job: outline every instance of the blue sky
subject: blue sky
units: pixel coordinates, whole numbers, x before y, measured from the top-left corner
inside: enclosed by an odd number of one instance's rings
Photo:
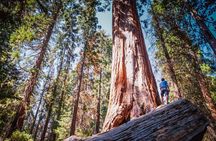
[[[107,34],[108,33],[110,35],[112,35],[112,12],[111,11],[108,11],[104,12],[97,12],[96,16],[98,17],[99,25],[101,25],[103,30],[105,30]]]

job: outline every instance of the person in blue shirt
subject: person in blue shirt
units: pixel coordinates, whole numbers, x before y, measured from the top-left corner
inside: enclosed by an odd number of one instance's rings
[[[164,104],[168,104],[169,98],[169,87],[167,81],[163,78],[161,79],[160,88],[161,92],[162,102]],[[166,101],[164,101],[164,95],[166,97]]]

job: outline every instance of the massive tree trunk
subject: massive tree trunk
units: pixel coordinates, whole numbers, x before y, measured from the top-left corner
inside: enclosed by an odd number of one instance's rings
[[[34,89],[34,87],[36,84],[37,79],[42,65],[47,48],[48,43],[52,34],[53,29],[55,24],[60,10],[60,5],[57,10],[54,14],[51,22],[47,30],[46,36],[44,38],[42,44],[41,44],[37,47],[40,48],[40,52],[38,57],[33,68],[35,70],[33,70],[26,86],[23,93],[24,97],[18,108],[18,110],[15,117],[10,129],[7,135],[7,137],[11,136],[12,132],[18,129],[19,130],[21,130],[23,126],[24,121],[26,114],[27,108],[30,104],[30,98]]]
[[[111,141],[133,141],[137,140],[148,141],[201,141],[206,130],[208,123],[207,119],[203,116],[201,112],[194,107],[189,101],[183,100],[178,100],[173,103],[157,109],[153,112],[150,113],[128,122],[107,132],[95,135],[91,137],[84,139],[73,137],[73,136],[65,140],[66,141]]]
[[[200,16],[196,10],[197,9],[192,8],[194,7],[192,6],[188,3],[186,3],[189,9],[192,16],[196,21],[200,28],[204,36],[209,43],[212,48],[212,51],[213,49],[215,56],[216,54],[216,39],[212,33],[209,29],[207,25],[205,23],[204,18]]]
[[[161,43],[162,50],[164,54],[167,61],[167,64],[169,71],[170,76],[174,84],[175,89],[176,88],[178,96],[178,98],[181,98],[182,96],[180,90],[180,86],[179,88],[178,82],[176,76],[176,75],[173,64],[172,60],[168,52],[167,48],[165,44],[165,40],[163,34],[163,32],[160,26],[158,16],[157,18],[157,14],[156,16],[153,10],[152,14],[153,12],[153,19],[155,22],[155,28],[158,36]]]
[[[84,66],[85,66],[86,50],[87,44],[86,44],[84,49],[83,56],[81,64],[81,67],[79,73],[78,85],[76,97],[74,104],[73,111],[72,115],[73,113],[70,129],[70,135],[74,135],[75,133],[76,126],[76,122],[78,107],[80,95],[81,88],[83,75]]]
[[[97,106],[97,110],[96,119],[97,117],[96,122],[96,127],[95,132],[98,133],[99,133],[100,125],[100,110],[101,96],[101,84],[102,74],[102,70],[100,70],[99,79],[98,95]]]
[[[149,112],[155,109],[161,103],[158,94],[155,79],[153,75],[147,52],[145,45],[143,36],[136,8],[136,0],[114,0],[113,3],[113,49],[111,85],[110,98],[109,103],[108,110],[103,127],[103,131],[107,131],[114,127],[118,126],[131,119],[139,116]]]

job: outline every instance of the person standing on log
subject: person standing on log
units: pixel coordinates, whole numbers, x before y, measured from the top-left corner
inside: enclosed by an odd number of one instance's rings
[[[168,104],[169,98],[169,87],[167,81],[163,78],[161,79],[160,88],[161,92],[162,104]],[[165,96],[165,101],[164,99]]]

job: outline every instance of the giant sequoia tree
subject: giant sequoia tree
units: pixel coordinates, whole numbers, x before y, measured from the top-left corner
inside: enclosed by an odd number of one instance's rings
[[[153,75],[145,45],[143,36],[137,12],[135,0],[114,0],[113,3],[113,49],[111,85],[110,94],[110,98],[107,115],[103,127],[103,131],[106,131],[114,127],[118,126],[131,119],[139,116],[149,112],[156,108],[160,104],[160,100],[158,94],[154,76]]]

